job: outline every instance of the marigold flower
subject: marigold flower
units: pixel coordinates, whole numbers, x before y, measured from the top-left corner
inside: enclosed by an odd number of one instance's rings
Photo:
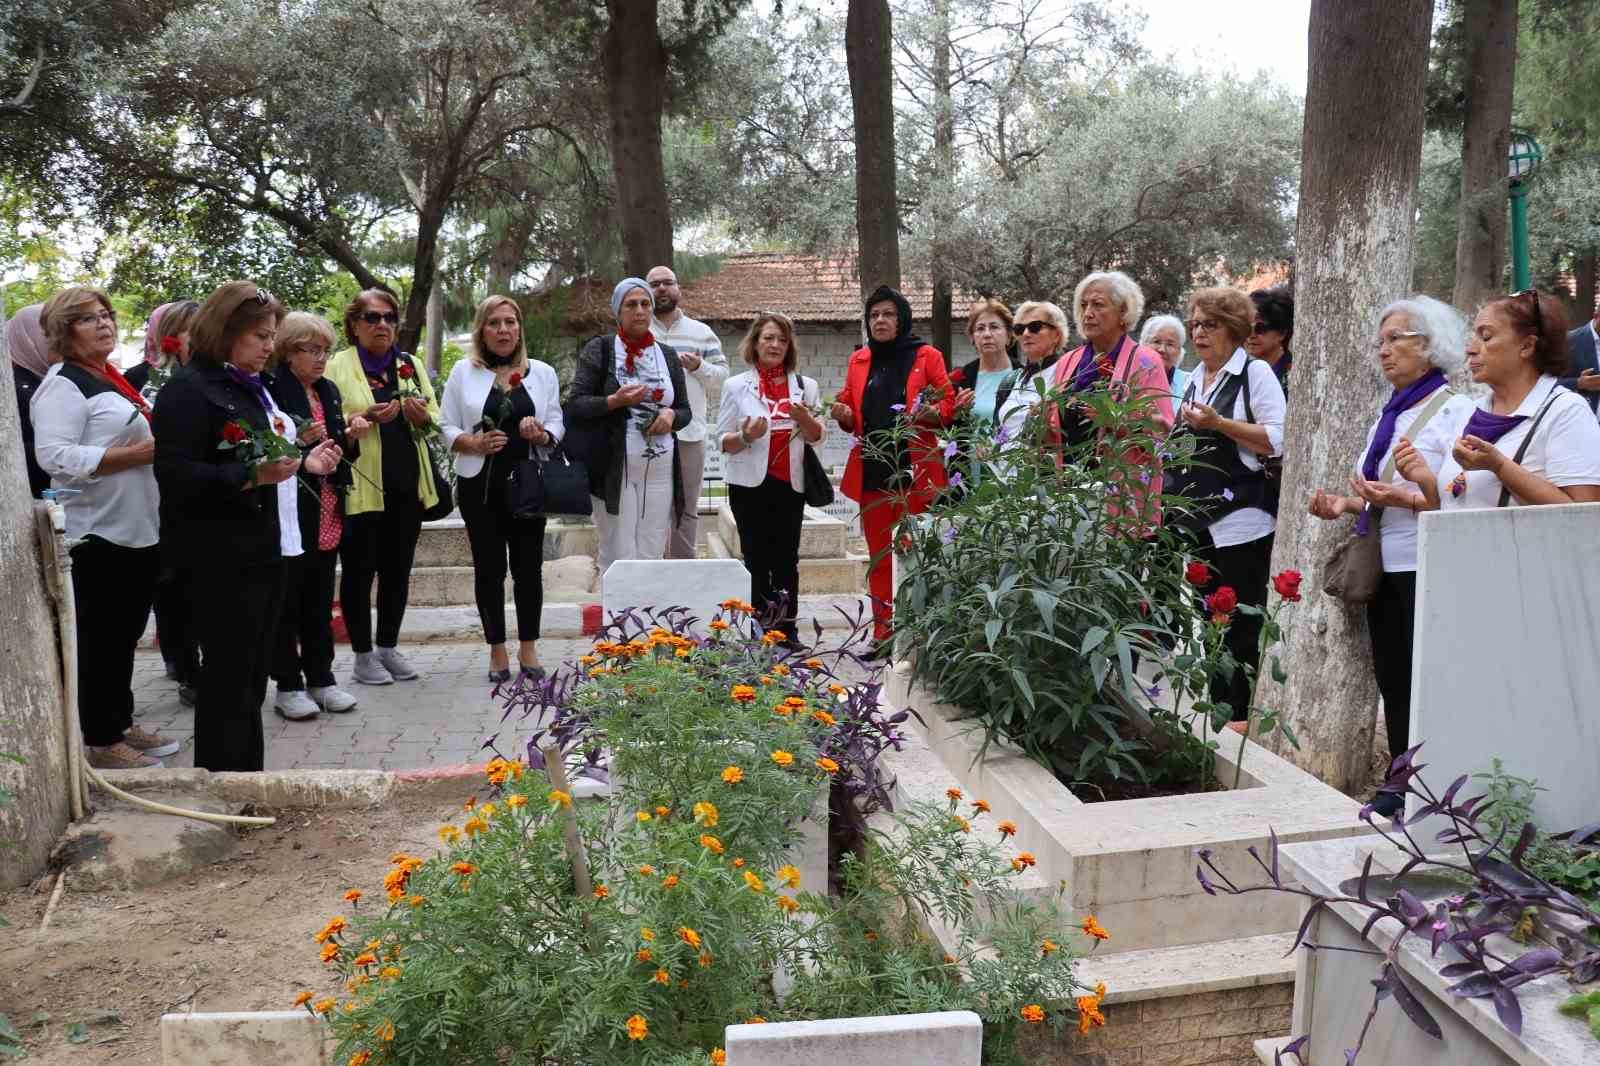
[[[345,919],[341,916],[333,916],[318,933],[314,935],[314,940],[319,943],[323,943],[335,936],[346,928],[347,924]]]
[[[698,957],[698,963],[703,968],[708,968],[714,963],[714,958],[709,951],[702,951]]]
[[[336,999],[329,997],[325,997],[312,1004],[312,1011],[318,1014],[325,1014],[332,1010],[337,1004]]]
[[[451,864],[451,870],[462,877],[470,876],[479,870],[476,866],[467,862],[459,861]]]
[[[756,689],[750,685],[740,684],[732,687],[730,691],[730,696],[734,701],[745,703],[753,702],[756,697]]]
[[[419,895],[411,895],[407,901],[409,906],[414,909],[422,906],[426,902],[426,897]]]
[[[366,1066],[370,1061],[372,1053],[368,1050],[361,1050],[352,1054],[347,1063],[347,1066]]]
[[[1091,1026],[1105,1026],[1105,1018],[1099,1007],[1099,1000],[1094,996],[1077,997],[1075,1002],[1079,1012],[1079,1034],[1087,1034]]]
[[[463,825],[463,831],[470,837],[476,834],[486,832],[488,828],[488,822],[481,818],[474,816],[467,819]]]
[[[313,999],[313,993],[309,991],[301,991],[294,999],[292,1003],[292,1007],[297,1008],[306,1004]]]
[[[584,655],[579,657],[578,662],[582,665],[589,666],[599,662],[600,661],[598,657],[593,655]]]
[[[477,800],[475,796],[469,796],[463,804],[463,809],[469,811],[473,809],[477,804]]]
[[[646,1019],[635,1013],[626,1020],[627,1033],[630,1040],[643,1041],[648,1036],[648,1025]]]
[[[640,963],[648,963],[653,961],[653,954],[649,948],[642,948],[635,952],[634,959]]]
[[[1082,928],[1085,935],[1098,940],[1110,940],[1110,934],[1097,920],[1094,915],[1087,915],[1083,921]]]
[[[804,661],[803,665],[810,669],[814,670],[823,668],[824,665],[820,659],[811,658]]]
[[[731,860],[731,864],[734,869],[741,869],[747,862],[741,857],[736,857]]]
[[[524,795],[519,793],[514,793],[506,798],[506,803],[509,809],[521,809],[526,803],[528,798]]]
[[[759,683],[764,686],[770,686],[776,683],[776,679],[771,674],[763,674],[758,679]]]
[[[1045,1013],[1042,1007],[1037,1004],[1028,1004],[1021,1008],[1020,1015],[1023,1020],[1031,1024],[1041,1024],[1045,1019]]]
[[[781,717],[787,717],[795,713],[798,709],[785,703],[776,705],[772,709],[774,714]]]
[[[354,994],[368,982],[369,978],[364,974],[357,974],[348,981],[345,986],[348,992]]]
[[[655,932],[651,929],[647,927],[642,927],[640,931],[640,938],[646,941],[653,941],[656,936]]]
[[[971,829],[970,823],[963,817],[959,815],[952,815],[953,822],[956,828],[963,833],[969,833]]]
[[[701,940],[699,934],[693,929],[689,927],[679,927],[676,931],[676,935],[678,939],[690,947],[695,949],[699,949],[701,945]]]
[[[725,783],[732,785],[740,784],[744,777],[744,772],[740,767],[733,765],[728,765],[721,773],[721,780]]]
[[[376,965],[378,960],[375,954],[371,952],[364,952],[352,959],[352,965],[360,967]]]
[[[564,791],[557,789],[553,789],[547,795],[547,799],[551,804],[559,806],[563,808],[570,808],[572,804],[572,798],[570,794]]]
[[[395,1027],[391,1021],[386,1019],[374,1030],[374,1034],[379,1040],[386,1041],[393,1041],[395,1034]]]
[[[787,767],[793,764],[794,758],[792,754],[782,749],[778,749],[773,751],[770,756],[773,762],[781,767]]]
[[[946,964],[953,964],[957,961],[954,956],[946,953],[942,957],[942,961]]]
[[[775,876],[781,884],[791,888],[799,888],[801,881],[801,873],[795,866],[786,864],[777,869]]]
[[[828,686],[828,690],[830,694],[837,696],[845,694],[847,690],[844,686],[835,683]]]
[[[1017,831],[1017,827],[1014,822],[1007,820],[1003,820],[996,825],[998,831],[1002,837],[1010,837],[1016,835]]]
[[[720,840],[713,835],[703,833],[700,837],[700,842],[701,846],[709,850],[714,854],[720,855],[724,853],[724,846]]]
[[[766,1019],[761,1016],[752,1016],[747,1018],[744,1024],[766,1024]]]
[[[679,648],[675,650],[674,654],[676,658],[685,659],[691,656],[691,651],[687,648]]]
[[[650,876],[654,874],[654,867],[648,864],[639,866],[637,872],[642,876]]]
[[[766,887],[761,878],[752,871],[746,870],[742,876],[747,886],[753,891],[759,893],[765,891]]]
[[[674,873],[666,876],[663,880],[663,889],[673,889],[679,882],[679,876]]]
[[[761,640],[764,645],[770,646],[781,642],[786,639],[786,635],[782,631],[774,630],[769,630],[763,634]]]
[[[727,630],[730,628],[728,623],[720,619],[716,619],[708,623],[708,628],[713,632],[719,633]]]
[[[873,930],[867,930],[864,934],[865,939],[870,942],[876,942],[879,938],[879,934]]]
[[[459,829],[452,825],[447,825],[439,827],[438,836],[442,843],[450,844],[456,842],[459,838],[461,834]]]
[[[814,765],[826,773],[831,775],[837,773],[840,768],[838,763],[830,758],[824,757],[820,757],[814,761]]]
[[[963,797],[962,791],[958,788],[950,788],[946,790],[946,797],[952,801],[960,801]]]
[[[693,804],[692,812],[694,821],[701,823],[707,828],[712,828],[716,827],[719,817],[718,811],[714,804],[704,801]]]
[[[837,721],[831,714],[821,709],[811,712],[811,718],[824,727],[832,727],[836,725]]]
[[[393,904],[404,898],[405,893],[403,888],[397,886],[388,888],[386,895],[389,903]]]
[[[384,966],[379,972],[379,979],[391,979],[398,978],[402,972],[401,968],[396,966]]]
[[[662,818],[666,818],[670,813],[670,808],[663,806],[658,806],[654,808],[655,816]]]
[[[1034,855],[1029,852],[1024,851],[1018,853],[1013,862],[1013,868],[1019,871],[1036,865],[1037,861]]]
[[[1047,938],[1042,942],[1042,955],[1047,957],[1054,952],[1059,949],[1059,945]]]
[[[985,814],[990,813],[992,809],[989,803],[982,799],[976,799],[972,804],[975,812]]]
[[[787,912],[792,913],[798,909],[798,904],[793,898],[780,894],[774,897],[774,901],[778,907]]]
[[[348,902],[355,904],[362,898],[363,894],[360,890],[352,888],[345,892],[343,898]]]
[[[479,816],[486,820],[492,818],[498,811],[496,805],[490,801],[482,804],[479,808]]]
[[[664,969],[657,969],[652,976],[652,982],[667,986],[670,982],[670,975],[668,971]]]
[[[720,1048],[712,1049],[707,1055],[712,1066],[726,1066],[726,1053],[724,1049]]]

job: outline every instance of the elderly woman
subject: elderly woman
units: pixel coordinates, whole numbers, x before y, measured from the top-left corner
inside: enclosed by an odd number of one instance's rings
[[[204,590],[194,603],[202,650],[202,667],[195,716],[195,766],[214,771],[258,771],[264,768],[264,734],[261,711],[284,593],[285,560],[302,554],[296,473],[303,467],[293,419],[279,407],[260,372],[272,354],[283,309],[275,298],[251,281],[233,281],[221,286],[203,304],[193,326],[193,355],[189,367],[161,389],[155,410],[156,475],[163,492],[162,539],[190,559],[195,589]],[[303,456],[304,469],[319,476],[333,472],[343,454],[332,440],[323,440]]]
[[[1180,400],[1189,377],[1189,373],[1179,369],[1187,336],[1183,323],[1177,316],[1168,314],[1154,315],[1146,321],[1140,332],[1140,343],[1152,349],[1160,355],[1170,381],[1170,394],[1174,404]]]
[[[579,455],[588,463],[594,520],[599,538],[599,567],[602,574],[617,559],[663,559],[668,538],[681,510],[698,502],[684,500],[674,433],[688,424],[692,416],[682,367],[673,348],[658,342],[649,330],[655,302],[647,282],[632,276],[616,284],[610,302],[618,327],[615,335],[592,338],[579,353],[565,407],[570,436],[580,440]]]
[[[348,462],[322,476],[302,468],[298,476],[304,489],[296,495],[302,554],[284,559],[285,592],[271,668],[276,685],[274,712],[288,720],[304,720],[321,712],[344,713],[353,710],[358,700],[337,685],[333,672],[334,647],[331,623],[336,563],[343,530],[343,500],[353,480]],[[322,317],[302,311],[286,314],[278,330],[272,364],[276,372],[269,388],[278,407],[297,421],[299,443],[311,446],[330,439],[348,456],[358,454],[358,442],[371,427],[360,414],[345,420],[339,390],[324,375],[335,340],[334,331]]]
[[[338,389],[347,410],[377,425],[377,432],[367,437],[353,463],[357,476],[346,495],[344,529],[340,547],[340,602],[355,658],[353,679],[360,684],[381,685],[418,679],[418,673],[396,648],[409,596],[409,581],[424,511],[440,502],[425,436],[438,424],[439,408],[424,365],[397,347],[400,308],[395,296],[383,290],[371,289],[361,292],[344,310],[344,332],[352,346],[332,356],[325,375]],[[374,579],[377,583],[377,626],[374,634],[372,612]]]
[[[43,307],[39,317],[50,352],[56,359],[30,400],[38,463],[58,490],[72,490],[62,498],[73,569],[78,647],[78,699],[83,739],[91,766],[118,769],[161,765],[155,756],[174,753],[180,745],[133,725],[131,682],[135,649],[151,610],[159,552],[158,489],[150,466],[155,452],[148,407],[109,359],[118,344],[116,316],[108,297],[100,290],[75,286],[57,293]]]
[[[162,385],[176,369],[188,363],[191,345],[191,327],[201,305],[195,300],[184,300],[161,305],[154,310],[147,319],[144,340],[144,360],[127,373],[127,378],[152,404]]]
[[[1242,345],[1250,334],[1255,309],[1247,296],[1228,287],[1197,290],[1190,298],[1188,330],[1200,361],[1187,383],[1179,411],[1179,431],[1194,439],[1188,464],[1171,469],[1167,489],[1193,501],[1180,523],[1198,538],[1197,558],[1206,565],[1208,576],[1199,592],[1207,594],[1225,586],[1232,589],[1240,605],[1265,605],[1276,514],[1276,492],[1269,488],[1266,460],[1281,454],[1286,401],[1277,377],[1267,362],[1249,357]],[[1239,666],[1228,680],[1212,680],[1211,699],[1230,706],[1234,722],[1246,721],[1252,685],[1243,667],[1255,668],[1261,617],[1240,612],[1228,623],[1226,645]]]
[[[772,618],[791,648],[799,645],[796,617],[799,591],[799,549],[805,502],[803,469],[804,447],[821,441],[825,427],[812,412],[820,405],[817,382],[796,373],[799,354],[791,322],[783,315],[767,311],[754,320],[740,345],[739,354],[752,369],[727,379],[722,388],[718,426],[730,504],[736,524],[744,563],[751,576],[751,600],[762,618]]]
[[[446,444],[454,454],[459,506],[466,525],[473,562],[475,597],[490,658],[487,677],[494,684],[511,679],[506,640],[504,585],[509,561],[517,616],[519,671],[534,680],[543,677],[537,652],[542,610],[542,555],[546,521],[544,517],[520,518],[511,513],[505,491],[507,476],[532,455],[546,459],[565,433],[557,375],[548,364],[527,357],[520,307],[508,296],[494,294],[479,304],[472,328],[472,347],[468,358],[457,363],[446,384],[442,406],[442,427]]]
[[[888,655],[893,609],[891,538],[894,527],[904,515],[924,512],[948,481],[934,430],[949,424],[957,403],[941,353],[912,334],[912,310],[906,298],[896,289],[882,285],[866,298],[864,306],[868,344],[852,353],[845,372],[845,382],[829,413],[841,429],[856,436],[839,489],[860,504],[861,522],[870,553],[869,584],[874,616],[875,656]],[[916,426],[909,441],[893,444],[890,432],[905,414]]]
[[[1453,442],[1452,431],[1469,417],[1473,404],[1449,388],[1445,376],[1461,366],[1467,326],[1461,313],[1435,299],[1420,295],[1391,303],[1381,312],[1375,349],[1382,372],[1393,390],[1368,435],[1367,445],[1350,480],[1351,495],[1316,490],[1310,498],[1310,513],[1321,520],[1335,520],[1344,515],[1356,515],[1356,535],[1379,535],[1383,571],[1373,600],[1366,607],[1376,679],[1383,701],[1390,753],[1398,754],[1408,748],[1416,587],[1419,487],[1396,469],[1395,450],[1407,440],[1432,471],[1438,471]],[[1380,794],[1375,803],[1386,816],[1395,812],[1401,797]]]
[[[1245,341],[1245,348],[1251,357],[1263,360],[1272,368],[1283,390],[1287,393],[1287,381],[1292,365],[1290,346],[1293,334],[1294,308],[1293,290],[1290,286],[1280,285],[1252,292],[1249,297],[1255,308],[1250,336]]]
[[[21,429],[20,438],[28,474],[30,494],[37,498],[50,484],[50,477],[38,464],[35,452],[33,427],[30,414],[30,400],[57,359],[50,351],[39,319],[43,305],[35,304],[23,308],[5,323],[5,340],[13,366],[14,386]]]
[[[1069,335],[1066,315],[1055,303],[1031,301],[1018,305],[1012,327],[1020,356],[1020,365],[1010,379],[1001,383],[996,397],[996,414],[1002,451],[1019,446],[1028,417],[1044,398],[1052,384],[1050,371],[1062,358]],[[1048,423],[1040,423],[1041,432]]]
[[[990,427],[997,423],[1002,388],[1008,392],[1018,364],[1011,347],[1012,312],[1001,302],[991,297],[976,301],[969,310],[967,332],[978,356],[952,373],[949,380],[958,387],[958,403],[970,391],[970,409],[975,419]]]
[[[1559,298],[1530,289],[1489,303],[1477,314],[1465,351],[1473,382],[1489,387],[1466,419],[1452,426],[1450,453],[1434,474],[1415,441],[1404,441],[1396,450],[1396,464],[1404,476],[1422,490],[1418,510],[1445,510],[1600,501],[1600,426],[1580,395],[1558,387],[1558,377],[1568,372],[1565,317]]]

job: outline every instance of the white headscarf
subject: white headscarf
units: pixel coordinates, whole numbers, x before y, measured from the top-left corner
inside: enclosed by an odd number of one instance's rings
[[[41,323],[42,304],[33,304],[21,309],[5,323],[5,337],[11,361],[17,366],[28,370],[41,378],[47,374],[50,366],[54,361],[49,354],[47,341]]]

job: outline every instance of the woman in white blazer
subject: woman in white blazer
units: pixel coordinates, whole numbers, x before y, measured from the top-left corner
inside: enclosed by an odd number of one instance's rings
[[[722,386],[718,427],[729,496],[746,568],[751,573],[752,601],[760,616],[786,635],[786,647],[799,647],[796,621],[799,545],[804,512],[803,445],[818,443],[825,427],[815,413],[820,407],[817,382],[796,374],[798,355],[792,323],[785,316],[768,312],[756,317],[740,345],[739,354],[752,369],[727,379]]]
[[[467,529],[474,568],[475,595],[485,639],[490,648],[489,681],[497,683],[511,679],[505,629],[504,583],[509,559],[517,617],[520,671],[535,680],[543,676],[536,649],[542,609],[542,554],[545,518],[517,519],[510,514],[504,494],[507,475],[536,448],[542,456],[561,440],[564,429],[557,376],[549,364],[527,358],[519,307],[510,297],[496,294],[479,304],[472,329],[472,352],[451,370],[441,406],[441,427],[457,473],[457,501]]]

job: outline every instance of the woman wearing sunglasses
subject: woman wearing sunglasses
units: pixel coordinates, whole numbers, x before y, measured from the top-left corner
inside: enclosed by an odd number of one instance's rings
[[[360,684],[383,685],[420,677],[396,648],[409,594],[409,580],[424,511],[439,502],[423,428],[439,424],[439,407],[424,365],[398,348],[399,303],[391,293],[371,288],[360,293],[344,310],[345,335],[352,345],[331,357],[325,375],[338,389],[348,410],[377,425],[377,432],[366,436],[354,465],[357,476],[347,496],[341,551],[340,603],[356,660],[352,678]],[[374,635],[372,617],[373,579],[377,581],[377,627]]]
[[[1569,368],[1565,313],[1558,298],[1531,289],[1488,303],[1477,315],[1466,345],[1467,365],[1474,382],[1489,387],[1463,424],[1453,427],[1451,449],[1434,475],[1417,443],[1404,440],[1395,448],[1396,467],[1422,490],[1416,510],[1450,510],[1600,501],[1600,426],[1583,398],[1557,385]]]
[[[1010,379],[1000,384],[995,397],[996,421],[999,427],[1000,450],[1004,451],[1019,445],[1028,416],[1044,397],[1051,384],[1050,371],[1061,358],[1069,335],[1066,315],[1056,304],[1047,302],[1024,302],[1015,311],[1012,331],[1017,340],[1020,365]]]
[[[1281,285],[1251,292],[1250,298],[1255,307],[1251,333],[1243,345],[1251,357],[1263,360],[1272,368],[1286,394],[1288,387],[1287,379],[1292,366],[1292,355],[1289,348],[1293,334],[1294,305],[1293,292],[1289,286]]]

